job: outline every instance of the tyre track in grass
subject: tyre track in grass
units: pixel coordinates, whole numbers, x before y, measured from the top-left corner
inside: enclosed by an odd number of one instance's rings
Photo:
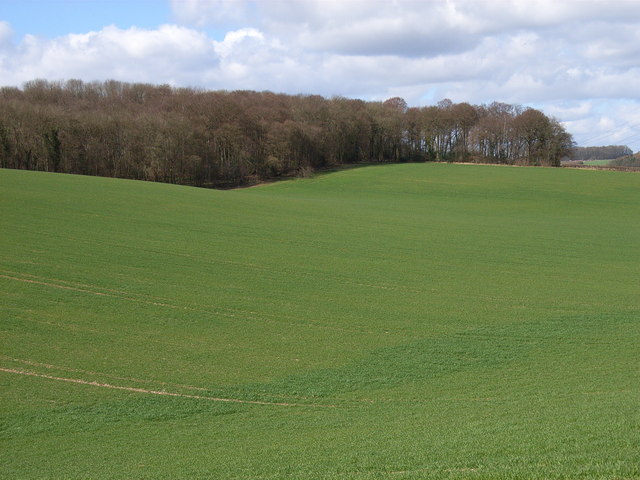
[[[167,251],[154,248],[147,248],[110,242],[99,242],[99,244],[126,250],[135,250],[147,253],[157,254],[172,257],[196,259],[200,262],[207,263],[211,265],[228,265],[257,271],[277,276],[285,275],[296,276],[300,278],[309,279],[319,278],[325,280],[332,280],[341,284],[369,288],[400,291],[417,294],[426,292],[422,289],[417,289],[410,286],[379,282],[374,283],[353,281],[339,274],[330,274],[326,272],[319,271],[311,272],[303,271],[300,265],[291,270],[262,265],[253,263],[205,257],[186,253]],[[95,245],[95,242],[86,239],[76,238],[70,238],[69,240],[90,245]],[[68,238],[61,235],[39,232],[39,234],[55,238]]]
[[[272,402],[256,400],[247,400],[231,398],[212,397],[200,395],[184,394],[180,393],[146,389],[137,387],[131,387],[65,377],[61,377],[23,370],[0,367],[0,371],[8,373],[70,383],[125,391],[137,393],[164,396],[219,402],[269,406],[289,407],[328,408],[337,408],[337,405],[327,404],[314,404],[279,402]]]
[[[345,285],[386,290],[390,290],[413,293],[425,293],[424,290],[417,289],[400,285],[386,284],[376,284],[349,280],[335,275],[327,275],[320,272],[307,272],[283,270],[277,270],[265,267],[261,267],[256,266],[261,271],[279,275],[285,274],[307,279],[319,278],[324,277],[329,280],[337,281],[339,283]],[[42,281],[55,282],[69,286],[70,289],[79,289],[78,291],[97,289],[108,293],[95,293],[105,295],[110,293],[155,300],[164,301],[169,300],[163,297],[154,296],[146,294],[140,294],[86,284],[57,279],[50,278],[24,273],[3,270],[5,278],[14,278],[10,276],[28,277]],[[221,261],[220,263],[238,266],[245,266],[250,265],[237,262]],[[234,309],[226,308],[224,310],[235,311],[242,313],[259,313]],[[197,258],[197,257],[185,254],[179,254],[183,256]],[[438,293],[434,288],[429,293]]]
[[[158,338],[151,338],[146,334],[137,332],[129,334],[130,348],[137,348],[143,344],[148,345],[152,344],[160,346],[164,348],[169,347],[173,347],[182,350],[188,350],[193,346],[195,341],[202,338],[201,336],[195,336],[185,337],[183,342],[167,340],[167,336],[161,336]],[[120,330],[100,330],[86,327],[75,324],[46,321],[30,317],[23,317],[21,320],[59,329],[74,332],[81,332],[89,334],[94,337],[102,336],[108,338],[113,337],[114,342],[118,340],[121,334]],[[4,358],[8,360],[14,360],[21,363],[24,360],[16,359],[0,354],[0,358]],[[299,398],[306,398],[297,395],[293,396],[278,394],[279,397]],[[52,367],[63,370],[73,371],[65,367],[61,367],[53,365]],[[148,380],[140,380],[146,382],[164,383],[162,381]],[[103,373],[95,372],[100,375],[110,376]],[[276,359],[281,360],[281,356],[275,356]],[[138,342],[138,338],[142,340],[142,343]],[[297,359],[292,359],[292,361],[300,361]],[[37,363],[32,363],[32,365],[37,365]],[[46,363],[41,365],[46,367]],[[80,369],[75,371],[81,372]]]
[[[205,305],[185,306],[178,305],[164,301],[156,301],[152,299],[165,300],[160,297],[156,297],[139,294],[131,294],[126,292],[81,284],[76,284],[62,280],[4,271],[4,273],[0,273],[0,278],[31,284],[44,286],[122,300],[149,305],[179,310],[196,312],[217,315],[229,318],[262,321],[292,326],[361,334],[375,334],[371,331],[362,329],[352,329],[336,327],[309,322],[302,319],[285,315],[275,315],[258,312],[209,306]],[[24,278],[25,275],[32,278]],[[22,277],[15,275],[24,275]],[[138,296],[143,298],[134,298]],[[293,321],[284,321],[288,319]]]
[[[460,297],[495,302],[502,300],[499,296],[481,293],[446,291],[436,288],[422,288],[394,283],[384,282],[373,282],[343,276],[343,274],[318,271],[305,271],[301,268],[289,269],[280,269],[262,265],[233,261],[207,258],[190,254],[134,247],[128,245],[112,244],[117,247],[169,256],[198,259],[198,261],[213,265],[220,264],[246,268],[272,276],[293,276],[307,280],[320,280],[348,286],[394,292],[402,294],[435,296],[456,299]],[[536,303],[524,298],[518,298],[513,301],[512,307],[517,308],[524,306],[531,307],[536,307]],[[143,294],[132,293],[98,287],[102,290],[153,299],[162,300],[162,297],[155,297]],[[594,302],[581,302],[571,306],[593,308],[603,306]],[[27,276],[31,275],[5,271],[5,273]],[[241,313],[252,313],[244,311],[225,308],[230,311],[237,311]],[[344,330],[350,332],[362,332],[359,330]],[[60,281],[73,285],[75,282]],[[340,327],[324,327],[337,329]],[[74,284],[81,287],[84,284]],[[283,315],[273,317],[283,318]],[[293,316],[288,318],[296,320]],[[81,242],[85,240],[76,239]],[[261,313],[259,315],[270,315]]]
[[[47,232],[38,232],[38,234],[53,238],[70,240],[74,242],[93,246],[97,244],[132,251],[136,251],[169,257],[196,259],[201,263],[206,263],[212,265],[228,265],[251,270],[279,277],[283,275],[294,276],[304,279],[319,279],[323,281],[331,281],[343,285],[393,291],[412,294],[424,294],[451,297],[458,297],[459,293],[454,293],[435,288],[417,288],[413,286],[403,284],[377,281],[372,282],[365,279],[360,280],[335,272],[328,272],[319,270],[305,271],[304,265],[300,264],[288,269],[254,263],[206,257],[205,256],[160,249],[159,247],[152,248],[114,242],[97,242],[84,238],[73,237],[73,238]],[[499,298],[492,295],[465,293],[465,297],[481,299],[496,300]],[[431,264],[440,267],[453,267],[460,266],[458,263],[435,261]],[[514,269],[508,269],[509,272],[514,273]],[[501,268],[502,273],[508,270]],[[24,232],[31,232],[27,228]],[[388,259],[388,254],[383,256]]]
[[[133,377],[127,377],[94,371],[68,367],[39,362],[15,358],[3,355],[0,355],[0,358],[8,361],[36,367],[43,367],[52,370],[60,370],[70,372],[80,373],[90,375],[95,375],[120,380],[142,383],[149,383],[161,385],[165,385],[173,387],[199,391],[209,391],[206,388],[157,380],[145,379],[141,379]]]
[[[142,379],[134,377],[129,377],[94,371],[83,369],[45,363],[29,360],[15,358],[0,354],[0,359],[11,362],[19,363],[23,365],[28,365],[34,367],[43,367],[50,370],[57,370],[84,374],[126,381],[159,385],[205,392],[212,391],[212,389],[190,385],[153,379]],[[280,394],[270,394],[271,397],[276,397],[293,399],[298,400],[313,400],[309,397],[298,395],[288,395]]]
[[[171,299],[163,297],[108,288],[100,286],[69,281],[61,279],[40,276],[4,270],[0,270],[0,277],[9,278],[18,280],[22,277],[28,277],[47,284],[51,286],[62,285],[81,289],[78,291],[96,292],[96,294],[108,295],[109,293],[119,297],[125,297],[132,301],[136,301],[138,296],[142,301],[148,302],[157,301],[154,305],[167,306],[171,306],[175,308],[182,308],[187,309],[191,308],[171,304]],[[217,313],[222,310],[228,312],[232,312],[228,315],[239,314],[261,317],[283,318],[295,321],[305,321],[297,317],[284,314],[272,314],[241,309],[203,304],[196,304],[197,309],[192,309],[198,311],[213,310]],[[372,332],[363,332],[366,333],[374,333]],[[108,292],[107,294],[101,292]]]
[[[152,379],[144,379],[117,375],[89,370],[46,363],[23,359],[16,358],[0,354],[0,359],[10,362],[17,363],[34,367],[42,367],[51,370],[56,370],[83,374],[131,382],[140,383],[152,384],[205,392],[213,391],[213,389],[178,383]],[[270,393],[269,397],[277,397],[285,399],[302,400],[315,400],[311,397],[300,395],[288,395],[280,393]],[[361,400],[365,402],[371,402],[368,400]],[[6,364],[4,368],[9,368]]]

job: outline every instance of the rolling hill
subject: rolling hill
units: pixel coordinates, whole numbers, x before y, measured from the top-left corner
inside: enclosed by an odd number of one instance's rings
[[[326,479],[423,478],[640,478],[640,300],[640,176],[621,172],[433,164],[406,164],[357,168],[247,189],[220,191],[132,181],[0,169],[0,314],[1,476],[5,478],[322,478]]]

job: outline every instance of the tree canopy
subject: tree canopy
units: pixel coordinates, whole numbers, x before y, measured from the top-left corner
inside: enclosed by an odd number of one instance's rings
[[[632,155],[633,151],[628,146],[622,145],[610,145],[608,146],[575,147],[571,153],[569,158],[572,160],[595,160],[614,159]]]
[[[436,106],[410,107],[398,96],[380,103],[340,97],[326,98],[315,95],[292,95],[250,91],[213,91],[110,81],[88,83],[78,80],[59,81],[33,80],[20,87],[0,88],[0,167],[118,177],[204,186],[234,186],[280,176],[303,174],[325,166],[370,162],[394,162],[455,161],[559,166],[561,158],[570,154],[573,146],[572,138],[557,121],[534,109],[494,102],[488,105],[473,105],[442,100]]]

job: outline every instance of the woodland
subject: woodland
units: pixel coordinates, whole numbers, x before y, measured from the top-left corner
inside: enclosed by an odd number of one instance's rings
[[[222,188],[256,183],[264,180],[290,176],[306,176],[318,169],[349,164],[384,162],[419,162],[434,161],[559,166],[561,159],[572,153],[573,137],[554,119],[536,109],[496,102],[480,106],[443,100],[436,105],[410,108],[402,98],[395,97],[382,102],[313,95],[294,95],[249,91],[208,91],[192,88],[176,88],[166,85],[133,84],[111,80],[100,82],[32,80],[20,87],[0,87],[0,167],[113,177]]]
[[[575,147],[569,157],[572,160],[585,160],[608,159],[615,159],[633,155],[633,151],[626,145],[610,145],[606,146]]]

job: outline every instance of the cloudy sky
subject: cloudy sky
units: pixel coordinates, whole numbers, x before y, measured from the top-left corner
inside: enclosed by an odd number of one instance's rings
[[[635,151],[640,151],[640,0],[256,0],[0,0],[0,85],[18,86],[33,78],[100,80],[108,79],[232,90],[244,89],[345,96],[377,101],[400,95],[412,106],[431,105],[444,98],[477,104],[498,101],[533,106],[560,120],[580,145],[627,144]]]

